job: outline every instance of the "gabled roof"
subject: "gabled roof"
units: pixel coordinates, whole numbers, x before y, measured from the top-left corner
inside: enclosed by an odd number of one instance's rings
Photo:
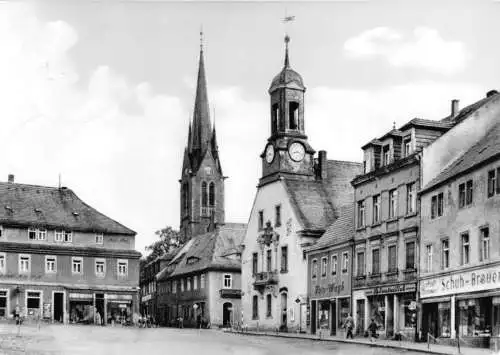
[[[135,235],[135,232],[101,213],[85,203],[70,188],[59,188],[13,183],[0,182],[0,223],[23,226],[37,226],[49,228],[57,228],[88,232],[99,232],[107,234],[114,234]]]
[[[191,239],[188,247],[183,249],[174,270],[170,275],[172,277],[193,273],[209,269],[226,270],[236,270],[241,269],[241,263],[240,259],[231,257],[232,251],[240,249],[246,229],[246,224],[227,223],[227,224],[220,226],[214,231],[199,235]],[[188,264],[188,259],[195,261]],[[197,260],[191,259],[193,257],[199,258]]]
[[[348,205],[341,207],[339,211],[339,216],[327,229],[323,235],[308,251],[312,251],[320,249],[327,247],[338,245],[349,241],[353,239],[354,235],[354,204],[348,204]]]
[[[414,118],[406,123],[401,127],[398,130],[403,131],[412,126],[430,128],[434,129],[443,130],[447,130],[454,126],[454,122],[442,121],[437,121],[425,119],[418,118]]]
[[[445,183],[450,179],[455,177],[460,174],[465,173],[469,171],[484,162],[495,157],[500,157],[500,121],[482,138],[467,151],[442,170],[440,174],[433,179],[422,189],[421,193],[428,190],[439,186]]]

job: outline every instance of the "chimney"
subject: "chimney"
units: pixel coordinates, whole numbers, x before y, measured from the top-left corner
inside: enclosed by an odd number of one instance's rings
[[[14,183],[14,176],[13,174],[9,174],[8,177],[8,183]]]
[[[459,100],[457,99],[453,99],[451,102],[451,117],[453,118],[457,116],[459,111]]]
[[[486,97],[490,97],[496,94],[498,94],[498,91],[493,89],[493,90],[488,91],[486,95]]]
[[[325,180],[327,179],[327,152],[323,150],[320,150],[318,153],[319,174],[320,179]]]

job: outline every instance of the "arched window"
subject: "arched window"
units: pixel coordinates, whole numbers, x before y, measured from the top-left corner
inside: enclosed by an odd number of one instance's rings
[[[299,107],[299,103],[297,102],[291,101],[293,102],[289,102],[289,129],[293,129],[294,130],[298,129],[298,125]]]
[[[209,185],[209,205],[210,207],[214,207],[215,205],[215,186],[214,182],[211,182]]]
[[[208,200],[207,197],[207,183],[204,181],[203,180],[201,187],[201,201],[202,207],[207,207]]]
[[[278,130],[279,132],[279,104],[275,103],[277,104],[272,105],[272,125],[271,130],[272,128],[272,134],[275,134]]]

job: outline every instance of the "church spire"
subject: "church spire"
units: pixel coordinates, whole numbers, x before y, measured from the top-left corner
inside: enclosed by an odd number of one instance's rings
[[[203,33],[201,30],[200,35],[200,48],[199,63],[196,94],[193,119],[192,135],[193,141],[193,150],[198,150],[203,154],[207,149],[211,136],[211,128],[208,97],[203,52]]]

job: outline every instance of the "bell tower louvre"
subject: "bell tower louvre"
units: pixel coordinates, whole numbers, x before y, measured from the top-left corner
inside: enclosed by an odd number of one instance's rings
[[[197,83],[193,117],[189,124],[187,144],[185,148],[180,183],[180,228],[181,234],[186,241],[197,235],[205,233],[217,225],[224,224],[225,215],[224,208],[224,180],[219,155],[215,126],[211,122],[204,61],[203,34],[200,31],[200,48]]]

